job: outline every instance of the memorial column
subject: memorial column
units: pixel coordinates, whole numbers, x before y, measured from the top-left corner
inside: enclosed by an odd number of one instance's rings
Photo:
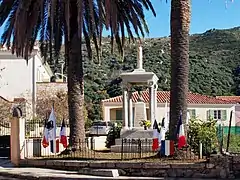
[[[154,118],[155,111],[154,113],[155,106],[154,93],[155,95],[154,90],[154,85],[152,81],[148,83],[149,89],[149,105],[150,115],[150,119],[149,119],[151,123],[151,127],[152,129],[153,125],[155,118],[154,120],[155,116]]]
[[[128,94],[128,90],[126,84],[123,84],[123,96],[122,100],[123,104],[122,112],[123,118],[123,127],[124,129],[128,129],[129,125],[128,124],[128,96],[127,98]]]
[[[133,127],[133,114],[132,99],[132,94],[131,87],[129,87],[128,90],[128,120],[130,129],[134,128]]]
[[[153,96],[154,100],[154,120],[157,120],[157,93],[158,85],[156,84],[154,84],[154,92]]]

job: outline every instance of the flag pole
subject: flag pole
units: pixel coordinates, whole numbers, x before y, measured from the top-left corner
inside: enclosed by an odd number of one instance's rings
[[[54,99],[52,102],[52,107],[54,110]]]
[[[229,125],[228,134],[227,139],[227,143],[226,152],[230,151],[229,150],[230,137],[231,133],[231,127],[232,119],[233,111],[231,111]],[[221,142],[221,144],[222,144],[222,143]],[[222,150],[221,149],[221,151],[222,151]]]

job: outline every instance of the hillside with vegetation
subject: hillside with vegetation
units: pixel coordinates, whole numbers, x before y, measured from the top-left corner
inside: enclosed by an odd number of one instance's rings
[[[195,34],[190,36],[190,74],[189,85],[190,91],[202,94],[211,95],[240,95],[240,27],[230,29],[222,30],[211,29],[202,34]],[[89,59],[84,57],[85,85],[85,97],[86,107],[88,110],[88,117],[93,120],[94,119],[101,119],[100,103],[102,99],[109,97],[113,97],[121,94],[121,80],[119,76],[121,72],[132,71],[136,66],[137,60],[137,43],[126,44],[124,59],[119,56],[118,55],[116,46],[115,49],[114,54],[111,53],[111,48],[110,39],[104,38],[100,62],[97,61],[97,58]],[[148,38],[144,39],[143,43],[144,69],[147,71],[153,71],[159,78],[159,90],[170,90],[170,37],[164,37],[162,38]]]

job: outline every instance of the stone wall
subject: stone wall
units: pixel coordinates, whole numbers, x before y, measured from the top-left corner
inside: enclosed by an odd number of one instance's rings
[[[59,91],[61,90],[63,91],[67,91],[67,83],[59,82],[46,83],[42,82],[38,82],[37,85],[37,94],[41,93],[42,92],[48,92],[46,93],[50,92],[54,94]]]
[[[232,172],[236,177],[240,177],[240,156],[230,156],[229,159],[229,168],[230,172]]]
[[[88,161],[66,160],[45,160],[41,159],[37,160],[30,159],[21,161],[21,165],[24,166],[45,167],[49,168],[67,170],[74,170],[76,171],[82,168],[111,169],[118,169],[120,175],[125,176],[131,176],[148,177],[146,176],[155,177],[163,177],[186,178],[213,178],[228,179],[232,178],[237,177],[240,169],[240,167],[238,164],[238,170],[236,167],[232,168],[231,167],[232,162],[231,157],[223,156],[212,156],[209,161],[201,162],[184,163],[182,162],[175,163],[165,162],[149,162],[125,162],[123,161],[119,162],[93,161]]]

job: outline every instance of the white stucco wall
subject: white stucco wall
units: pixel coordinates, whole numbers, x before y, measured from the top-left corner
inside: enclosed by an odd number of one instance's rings
[[[26,60],[22,59],[1,59],[0,62],[0,69],[3,69],[0,73],[1,77],[0,78],[0,92],[1,96],[9,100],[13,100],[13,98],[20,97],[26,97],[27,94],[31,94],[32,90],[32,68],[33,58],[30,58],[27,65]],[[41,61],[41,57],[37,54],[36,56],[35,54],[35,72],[36,82],[40,82],[48,80],[49,83],[50,81],[50,77],[43,66]]]
[[[228,126],[229,124],[230,114],[233,109],[234,112],[234,105],[230,104],[189,104],[188,107],[188,109],[195,109],[196,114],[196,118],[203,120],[207,120],[207,112],[210,110],[226,110],[227,112],[227,120],[222,122],[224,126]],[[164,116],[165,112],[165,104],[158,104],[158,107],[157,116],[159,122]],[[232,122],[232,126],[235,126],[235,116],[233,112]],[[168,105],[169,107],[169,104]]]

